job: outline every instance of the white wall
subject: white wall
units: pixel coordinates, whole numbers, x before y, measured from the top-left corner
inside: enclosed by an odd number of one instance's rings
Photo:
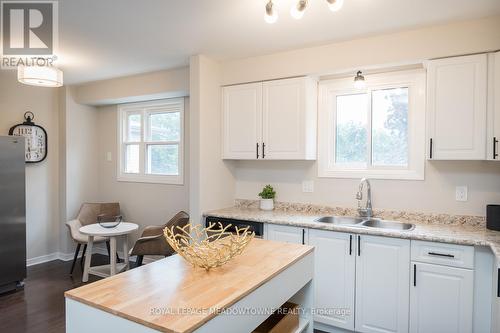
[[[194,221],[201,218],[201,213],[207,210],[215,209],[232,205],[234,201],[235,178],[233,174],[234,170],[232,162],[222,160],[221,127],[222,122],[221,115],[221,95],[220,84],[221,76],[220,67],[218,63],[202,55],[191,57],[190,64],[190,77],[191,119],[190,123],[191,131],[191,165],[190,212]]]
[[[165,70],[112,79],[93,82],[75,86],[75,99],[79,104],[100,105],[108,105],[166,98],[184,97],[189,95],[189,67],[184,67],[175,69]]]
[[[221,84],[230,84],[310,74],[317,75],[325,75],[348,71],[354,73],[358,68],[362,70],[384,64],[412,64],[426,59],[471,53],[481,52],[500,49],[500,16],[441,25],[357,39],[314,47],[299,49],[267,55],[224,62],[221,67],[222,75]]]
[[[500,49],[500,16],[489,18],[407,31],[360,39],[327,45],[225,62],[220,65],[222,73],[222,84],[229,84],[301,75],[326,75],[361,69],[372,69],[382,67],[417,63],[429,58]],[[409,181],[377,180],[373,182],[374,206],[378,208],[459,214],[485,215],[485,204],[500,202],[500,164],[489,162],[435,162],[426,162],[426,181]],[[354,197],[358,184],[358,180],[349,179],[317,178],[317,164],[313,162],[285,162],[257,161],[253,162],[239,161],[236,165],[236,198],[257,199],[257,195],[263,185],[270,183],[274,185],[278,193],[278,200],[332,205],[337,206],[354,207],[356,203]],[[469,202],[455,202],[455,188],[459,185],[469,185]],[[301,180],[315,180],[315,193],[302,193]]]
[[[160,225],[166,222],[176,213],[181,210],[189,211],[189,102],[189,98],[185,98],[185,150],[184,173],[185,181],[183,185],[154,184],[131,182],[117,182],[117,135],[118,131],[117,120],[117,105],[98,108],[98,153],[94,156],[99,168],[98,175],[98,197],[100,202],[119,202],[125,219],[140,225],[139,231],[131,236],[130,245],[137,238],[144,227],[150,225]],[[112,160],[108,161],[106,157],[107,152],[111,153]]]
[[[99,193],[98,184],[99,179],[97,158],[99,149],[98,110],[94,107],[75,103],[75,88],[65,87],[60,89],[60,108],[61,136],[65,139],[60,141],[61,147],[61,158],[64,162],[60,169],[61,187],[60,197],[61,205],[61,235],[60,252],[69,253],[73,251],[74,245],[63,222],[76,218],[82,203],[87,202],[97,202]]]
[[[26,164],[26,202],[27,258],[31,259],[59,251],[59,227],[58,176],[59,162],[58,158],[59,152],[58,98],[56,89],[34,87],[23,85],[17,82],[16,71],[0,70],[0,135],[7,135],[10,127],[23,121],[23,113],[29,110],[35,114],[35,123],[44,127],[48,135],[48,155],[45,161],[35,164]],[[8,195],[8,193],[0,193],[0,200],[2,195]]]
[[[486,203],[500,203],[500,165],[496,162],[484,162],[476,161],[464,162],[456,161],[444,162],[435,161],[426,163],[426,177],[424,181],[371,180],[374,208],[392,209],[434,213],[443,213],[485,216]],[[277,201],[311,203],[345,207],[356,207],[357,203],[355,196],[359,183],[359,179],[345,179],[317,178],[317,162],[292,162],[266,161],[242,162],[237,163],[236,182],[236,197],[244,199],[257,199],[257,194],[265,184],[272,184],[277,192]],[[455,186],[468,185],[468,202],[461,202],[455,201]],[[314,193],[302,193],[302,180],[314,180]]]

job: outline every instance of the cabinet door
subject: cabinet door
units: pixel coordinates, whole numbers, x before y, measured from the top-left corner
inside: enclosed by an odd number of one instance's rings
[[[473,298],[473,271],[471,270],[430,264],[416,263],[414,262],[412,267],[415,271],[410,292],[411,305],[410,306],[410,332],[415,333],[459,333],[472,332]]]
[[[317,90],[310,89],[313,81],[309,78],[295,78],[263,82],[263,144],[265,147],[263,151],[265,159],[315,159],[316,121],[316,104],[312,105],[310,101],[318,99],[312,95],[317,94]],[[312,134],[314,137],[314,143],[311,139]]]
[[[223,158],[228,159],[257,159],[259,154],[257,145],[260,145],[262,133],[262,83],[254,83],[223,87]]]
[[[308,244],[315,247],[315,259],[314,286],[315,290],[314,303],[314,308],[318,310],[314,317],[314,322],[338,327],[349,330],[354,330],[354,316],[355,260],[354,235],[329,231],[310,229]]]
[[[428,116],[428,157],[437,160],[486,160],[486,140],[487,86],[487,54],[475,55],[433,60],[428,63],[428,100],[427,104]]]
[[[361,235],[359,240],[360,246],[356,259],[356,305],[355,328],[356,332],[408,332],[409,300],[410,268],[410,241],[402,239]]]
[[[500,52],[488,54],[488,117],[487,121],[488,131],[486,146],[487,144],[487,160],[500,160],[499,153],[500,127]]]
[[[286,242],[291,243],[300,244],[304,244],[307,237],[307,229],[296,227],[291,226],[279,225],[267,224],[267,229],[265,232],[265,239],[269,240]]]

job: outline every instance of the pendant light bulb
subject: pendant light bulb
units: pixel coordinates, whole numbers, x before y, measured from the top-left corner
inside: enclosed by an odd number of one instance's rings
[[[343,5],[344,1],[345,0],[327,0],[329,8],[332,12],[335,12],[341,9]]]
[[[291,9],[290,13],[293,18],[298,20],[302,18],[305,12],[306,7],[307,5],[307,1],[305,0],[299,0],[297,4],[292,6]]]
[[[269,0],[269,1],[266,6],[265,10],[265,14],[264,18],[266,22],[266,23],[271,24],[275,23],[278,19],[278,15],[277,12],[274,7],[272,0]]]
[[[357,89],[363,89],[366,85],[365,79],[361,71],[358,71],[354,79],[354,87]]]

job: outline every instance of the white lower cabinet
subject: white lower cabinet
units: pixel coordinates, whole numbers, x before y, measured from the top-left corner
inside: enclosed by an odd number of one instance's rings
[[[408,332],[409,295],[410,273],[410,240],[374,236],[358,235],[336,232],[310,229],[309,234],[309,245],[315,246],[315,324],[320,330],[333,332],[337,328],[359,332]]]
[[[469,269],[458,268],[432,264],[412,262],[413,273],[412,286],[410,290],[410,332],[415,333],[461,333],[472,332],[473,304],[473,281],[474,271]]]
[[[309,245],[315,246],[315,272],[314,276],[315,292],[315,304],[316,312],[314,318],[316,323],[338,327],[349,330],[354,330],[355,275],[355,262],[354,235],[345,233],[336,232],[321,230],[309,229]]]
[[[265,239],[269,240],[286,242],[290,243],[301,244],[305,244],[307,237],[308,230],[305,228],[296,227],[292,226],[280,225],[267,224],[264,234]]]
[[[402,239],[361,235],[358,240],[359,247],[356,259],[356,280],[355,331],[360,332],[408,332],[409,294],[410,272],[410,241]]]
[[[266,224],[265,238],[271,240],[310,245],[315,247],[314,281],[315,294],[314,305],[314,327],[326,332],[409,333],[473,333],[474,297],[474,248],[469,246],[408,240],[378,236],[362,235],[281,225]],[[494,313],[500,309],[500,301],[494,309]]]

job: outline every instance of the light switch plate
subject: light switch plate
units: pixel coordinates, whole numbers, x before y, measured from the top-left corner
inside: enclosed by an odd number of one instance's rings
[[[464,201],[464,202],[468,200],[468,187],[466,186],[456,186],[456,194],[455,192],[456,197],[456,201]]]
[[[110,152],[106,152],[106,161],[110,162],[111,160],[112,162],[112,153]]]
[[[303,181],[302,184],[302,191],[305,193],[310,193],[314,192],[314,181],[310,180],[308,181]]]

